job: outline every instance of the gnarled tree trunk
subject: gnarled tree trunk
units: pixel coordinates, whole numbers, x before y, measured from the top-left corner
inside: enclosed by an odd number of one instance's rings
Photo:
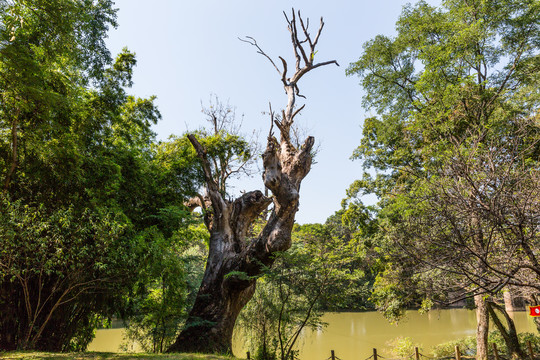
[[[295,73],[288,79],[286,61],[280,57],[283,67],[281,71],[251,37],[247,42],[257,47],[259,53],[269,59],[279,73],[288,97],[287,105],[280,119],[276,119],[271,111],[272,126],[276,125],[280,132],[280,140],[274,137],[271,128],[263,158],[264,173],[262,177],[266,187],[272,191],[273,197],[266,197],[259,191],[248,192],[232,202],[225,199],[214,179],[205,150],[193,135],[188,136],[201,161],[205,176],[207,197],[213,210],[205,213],[205,223],[210,232],[209,255],[203,280],[194,305],[183,330],[168,352],[231,353],[233,328],[238,314],[254,293],[257,276],[261,274],[264,268],[271,266],[274,260],[273,254],[287,250],[291,245],[291,233],[299,203],[299,191],[301,182],[310,170],[312,159],[311,152],[314,142],[314,137],[308,137],[302,146],[297,147],[291,142],[290,131],[294,117],[303,107],[295,109],[295,99],[298,94],[298,82],[303,75],[317,67],[338,62],[332,61],[314,64],[315,47],[324,24],[321,17],[320,27],[313,42],[298,12],[302,32],[306,39],[299,40],[294,9],[291,21],[286,16],[296,59]],[[265,226],[257,238],[247,239],[246,235],[252,223],[272,202],[273,208]],[[194,202],[204,207],[203,198],[199,197]]]

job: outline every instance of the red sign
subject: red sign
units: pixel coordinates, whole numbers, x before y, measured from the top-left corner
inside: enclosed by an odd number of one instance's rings
[[[530,312],[529,313],[530,316],[536,317],[540,316],[540,306],[533,306],[529,307]]]

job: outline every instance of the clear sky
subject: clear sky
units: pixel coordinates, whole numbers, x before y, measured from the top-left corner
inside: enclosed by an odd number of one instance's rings
[[[352,152],[360,143],[363,119],[371,114],[365,112],[361,106],[362,90],[357,77],[345,77],[345,69],[362,54],[362,44],[379,34],[391,35],[395,33],[395,23],[406,1],[396,0],[317,1],[253,0],[200,0],[196,1],[174,0],[116,0],[119,27],[109,32],[108,47],[114,55],[125,46],[136,53],[138,62],[134,77],[134,86],[130,92],[143,98],[155,94],[163,119],[154,129],[161,141],[173,134],[178,135],[205,125],[200,103],[207,104],[212,93],[235,107],[237,115],[244,115],[242,129],[248,135],[254,130],[260,131],[260,141],[265,139],[270,123],[267,115],[262,114],[271,102],[274,110],[283,108],[287,100],[277,72],[265,58],[257,53],[254,47],[240,41],[237,37],[252,36],[266,53],[278,62],[277,56],[285,57],[292,68],[294,59],[283,11],[290,13],[292,7],[301,10],[303,18],[309,17],[312,31],[316,31],[320,17],[324,17],[325,26],[319,42],[316,61],[337,60],[341,67],[331,65],[316,69],[306,75],[299,84],[300,90],[306,97],[297,103],[307,105],[296,121],[314,136],[320,147],[316,162],[302,184],[299,211],[295,219],[301,224],[323,222],[338,209],[348,186],[362,174],[361,162],[349,160]],[[236,185],[237,190],[252,190],[264,188],[259,174]]]

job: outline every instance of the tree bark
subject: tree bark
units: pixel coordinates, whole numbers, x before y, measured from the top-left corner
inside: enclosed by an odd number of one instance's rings
[[[476,335],[477,344],[476,353],[476,360],[487,360],[488,354],[488,341],[489,321],[489,317],[488,310],[486,302],[481,295],[475,295],[474,299],[476,307],[477,326]]]
[[[235,321],[241,310],[253,294],[255,287],[255,280],[250,280],[240,285],[236,289],[232,286],[222,286],[225,281],[223,272],[218,276],[213,276],[207,271],[193,307],[183,330],[174,343],[168,350],[168,352],[222,353],[227,354],[232,353],[232,338]]]
[[[233,202],[224,200],[216,184],[212,179],[205,151],[192,134],[188,137],[202,160],[207,186],[207,191],[212,203],[213,213],[207,217],[207,226],[211,233],[208,259],[202,283],[193,308],[190,313],[184,329],[167,352],[231,353],[233,328],[238,314],[252,296],[255,289],[256,277],[261,274],[264,268],[271,266],[274,260],[272,254],[287,250],[292,242],[290,237],[299,201],[299,189],[301,181],[311,167],[311,150],[314,140],[310,136],[300,149],[295,149],[287,140],[278,144],[276,139],[271,137],[263,157],[265,172],[263,176],[265,184],[274,194],[273,199],[266,197],[259,191],[253,191],[245,194]],[[265,227],[259,236],[251,241],[246,241],[246,235],[253,221],[273,200],[274,208]]]
[[[258,191],[248,192],[234,202],[224,201],[216,190],[211,196],[214,213],[207,220],[207,225],[211,230],[209,253],[205,273],[194,306],[191,311],[184,328],[174,344],[169,348],[167,352],[188,352],[231,353],[232,335],[235,321],[240,311],[251,297],[255,289],[255,277],[259,273],[250,272],[247,265],[248,261],[245,237],[249,226],[256,216],[270,204],[271,200]],[[221,203],[216,206],[215,202]],[[196,142],[194,138],[189,139]]]

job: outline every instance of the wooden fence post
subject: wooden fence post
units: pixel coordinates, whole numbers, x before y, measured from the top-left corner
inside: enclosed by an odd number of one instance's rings
[[[419,351],[418,347],[415,347],[415,360],[420,360]]]
[[[461,360],[461,355],[460,351],[459,346],[456,345],[455,348],[455,354],[456,360]]]
[[[500,359],[497,347],[495,343],[492,344],[493,348],[494,355],[496,360],[500,360]]]
[[[534,354],[531,343],[530,341],[527,341],[527,345],[529,353],[531,360],[534,360]]]
[[[335,354],[334,350],[331,350],[331,360],[335,360]]]
[[[373,348],[373,359],[376,360],[378,359],[377,354],[377,349],[375,348]]]
[[[251,352],[247,351],[247,360],[250,360],[250,353]]]

